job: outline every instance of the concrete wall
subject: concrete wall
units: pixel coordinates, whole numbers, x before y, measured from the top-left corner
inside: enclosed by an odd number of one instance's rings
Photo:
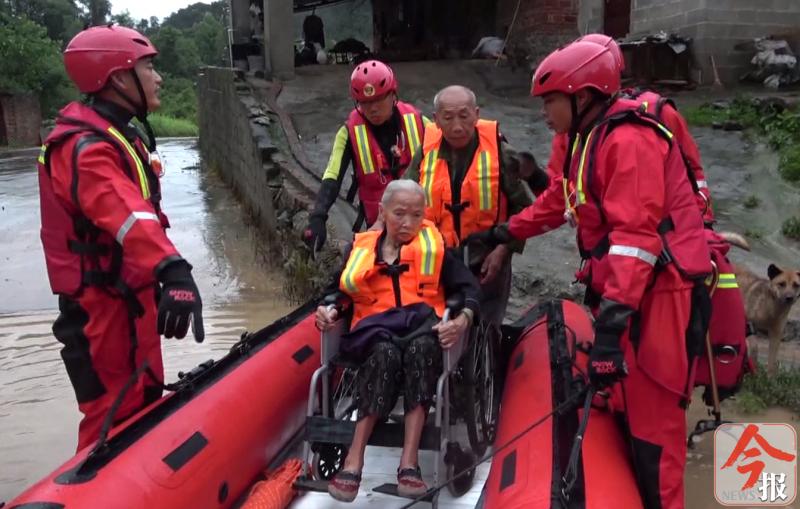
[[[331,273],[341,265],[341,254],[331,234],[324,250],[312,261],[300,237],[308,222],[308,210],[318,191],[319,182],[301,171],[292,157],[280,115],[269,107],[264,97],[274,91],[272,83],[256,79],[246,82],[234,70],[219,68],[205,68],[198,77],[198,88],[200,137],[199,142],[204,169],[217,172],[232,189],[253,218],[254,222],[265,235],[276,266],[285,272],[288,280],[283,292],[293,301],[302,302],[316,294],[330,282]],[[349,232],[349,228],[344,228],[341,232]]]
[[[317,8],[315,13],[323,20],[326,43],[326,49],[330,49],[335,43],[348,38],[353,38],[362,42],[371,49],[373,49],[373,12],[371,0],[351,0],[340,4]],[[294,40],[299,40],[303,38],[302,27],[303,21],[312,11],[294,13]]]
[[[511,30],[509,46],[524,48],[531,63],[536,63],[553,50],[564,43],[572,40],[578,36],[578,9],[581,0],[523,0],[520,4],[519,12]],[[499,0],[497,8],[497,24],[499,33],[505,27],[511,25],[513,17],[517,4],[517,0]]]
[[[604,26],[604,0],[581,0],[579,8],[577,21],[579,30],[581,34],[592,33],[598,33],[603,32]]]
[[[293,17],[293,3],[287,0],[264,0],[264,28],[265,32],[264,41],[265,56],[266,62],[265,67],[268,76],[279,79],[291,79],[294,75],[294,43],[292,23]]]
[[[713,75],[710,58],[713,54],[722,83],[734,84],[748,68],[752,53],[736,51],[734,45],[761,36],[800,32],[800,1],[796,0],[633,0],[631,16],[631,33],[642,33],[664,30],[693,38],[693,53],[696,66],[702,71],[701,78],[703,83],[712,83]]]
[[[265,234],[274,238],[277,227],[273,196],[281,186],[280,168],[272,161],[272,155],[278,150],[267,127],[259,123],[265,116],[259,114],[258,105],[247,93],[247,87],[244,83],[235,81],[233,70],[218,68],[206,68],[198,78],[200,147],[204,162],[209,167],[219,172],[224,181],[233,188],[241,200],[250,211]]]
[[[0,96],[0,120],[3,124],[0,128],[0,139],[0,143],[16,146],[35,146],[41,143],[39,130],[42,122],[40,106],[38,98],[34,96],[5,96]]]

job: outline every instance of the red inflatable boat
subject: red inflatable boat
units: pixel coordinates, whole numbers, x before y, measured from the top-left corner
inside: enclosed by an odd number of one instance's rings
[[[535,308],[527,314],[527,323],[532,324],[524,328],[510,357],[501,408],[495,446],[500,447],[518,435],[523,435],[494,457],[484,493],[484,507],[488,509],[602,509],[637,509],[643,507],[628,456],[629,448],[615,419],[608,412],[592,408],[586,426],[581,454],[575,466],[576,480],[567,500],[562,497],[563,477],[566,472],[570,454],[583,414],[584,392],[577,389],[588,360],[586,352],[593,339],[592,323],[588,313],[578,305],[569,301],[552,301]],[[564,413],[554,415],[524,434],[526,429],[561,405],[569,408]],[[561,404],[570,399],[576,400],[574,405]]]
[[[208,361],[181,378],[175,392],[156,402],[112,431],[105,445],[90,454],[91,447],[83,450],[46,478],[6,505],[5,509],[130,509],[225,508],[233,506],[271,461],[278,459],[304,424],[311,375],[319,365],[319,334],[312,323],[315,304],[309,303],[258,332],[244,336],[225,357],[215,362]]]

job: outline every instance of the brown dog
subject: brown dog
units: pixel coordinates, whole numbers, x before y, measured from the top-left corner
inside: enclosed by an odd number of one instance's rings
[[[800,271],[795,269],[784,270],[771,263],[767,270],[767,278],[759,277],[742,266],[734,265],[734,270],[739,288],[743,295],[747,318],[759,333],[765,334],[769,340],[769,348],[767,369],[769,374],[775,374],[778,363],[778,353],[790,310],[800,296]],[[750,245],[739,235],[721,231],[720,235],[732,245],[748,250]]]

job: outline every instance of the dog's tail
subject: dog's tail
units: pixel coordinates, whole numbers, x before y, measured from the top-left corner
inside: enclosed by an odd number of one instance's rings
[[[717,232],[719,236],[720,236],[731,245],[735,246],[747,251],[750,251],[750,246],[746,239],[741,235],[737,233],[731,232]]]

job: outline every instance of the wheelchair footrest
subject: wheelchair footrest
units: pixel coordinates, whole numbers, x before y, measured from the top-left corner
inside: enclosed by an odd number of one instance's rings
[[[309,491],[328,493],[328,481],[320,480],[315,480],[309,477],[304,477],[300,476],[293,484],[293,489],[306,492]]]
[[[306,440],[312,443],[326,443],[341,444],[349,446],[353,438],[356,423],[353,421],[316,416],[307,417],[306,422],[305,436]]]
[[[397,491],[397,484],[386,483],[376,487],[372,491],[380,493],[397,497],[401,497],[400,496]],[[432,502],[435,495],[432,493],[420,500],[426,502]],[[406,498],[405,496],[401,498]]]
[[[404,440],[404,424],[390,423],[380,423],[376,425],[371,436],[368,443],[373,446],[402,448]],[[436,451],[439,450],[441,439],[441,429],[431,424],[426,424],[423,428],[419,449]]]

